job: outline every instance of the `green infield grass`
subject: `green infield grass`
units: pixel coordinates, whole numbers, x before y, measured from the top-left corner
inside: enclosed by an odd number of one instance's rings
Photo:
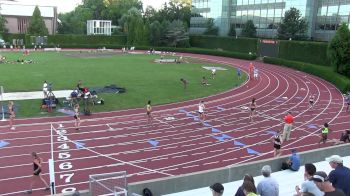
[[[188,58],[183,59],[184,63],[178,64],[172,63],[166,64],[154,63],[154,59],[159,59],[160,55],[134,54],[118,54],[105,52],[101,53],[91,52],[32,52],[29,56],[24,57],[21,52],[2,52],[1,55],[6,57],[6,61],[12,62],[20,59],[33,60],[33,64],[11,63],[4,63],[0,64],[0,86],[4,87],[5,92],[41,91],[43,82],[45,80],[52,84],[53,90],[74,89],[78,80],[82,81],[83,86],[90,88],[97,87],[102,87],[113,84],[126,88],[126,93],[117,94],[105,93],[98,94],[99,98],[105,99],[105,105],[96,105],[92,108],[92,112],[111,111],[129,108],[145,107],[147,100],[152,100],[152,105],[156,105],[182,101],[211,95],[226,91],[239,85],[247,79],[245,74],[239,81],[235,68],[229,66],[212,63],[201,60]],[[25,100],[23,101],[15,101],[18,117],[31,117],[65,115],[57,112],[53,112],[49,113],[45,110],[40,109],[42,100]],[[227,71],[217,71],[215,79],[211,79],[211,71],[202,68],[202,66],[219,66],[228,69]],[[207,78],[210,85],[206,86],[201,85],[201,80],[204,75]],[[189,83],[185,90],[179,78],[185,78]],[[163,58],[175,58],[170,55]],[[58,105],[58,109],[64,106]]]

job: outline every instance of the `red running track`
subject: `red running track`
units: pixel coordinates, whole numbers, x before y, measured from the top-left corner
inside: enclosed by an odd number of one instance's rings
[[[93,174],[121,171],[128,171],[128,182],[133,182],[200,171],[269,158],[273,157],[273,150],[270,131],[282,129],[281,119],[290,110],[297,119],[291,136],[291,140],[283,144],[283,154],[289,154],[291,148],[296,148],[299,152],[331,145],[330,142],[320,146],[318,144],[321,126],[327,121],[331,129],[330,138],[337,138],[345,128],[350,126],[349,114],[345,112],[343,95],[331,84],[321,79],[295,70],[262,63],[254,62],[260,71],[258,81],[250,81],[239,87],[220,94],[204,98],[207,108],[207,118],[205,126],[201,125],[193,116],[197,116],[196,112],[199,99],[164,105],[154,107],[154,121],[153,126],[147,126],[144,108],[94,114],[89,117],[83,117],[82,127],[80,131],[75,131],[72,117],[65,117],[22,119],[16,121],[17,127],[15,131],[10,131],[6,123],[0,121],[0,139],[11,143],[0,149],[0,195],[22,195],[29,187],[32,170],[32,160],[29,154],[33,151],[38,151],[45,161],[43,165],[43,176],[48,182],[49,178],[47,162],[51,155],[50,127],[52,122],[55,128],[62,123],[66,132],[61,132],[66,138],[54,133],[53,152],[55,163],[55,176],[57,187],[57,192],[88,189],[88,175]],[[206,59],[214,62],[232,65],[247,71],[248,61],[212,56],[189,54],[184,54],[192,57]],[[253,97],[257,98],[258,114],[253,123],[248,121],[249,112],[243,108],[248,106]],[[309,94],[316,94],[315,108],[311,110],[307,107]],[[35,187],[32,195],[45,195],[42,186],[39,182]],[[155,140],[159,142],[157,147],[153,147],[148,141]],[[76,148],[76,141],[86,144],[80,149]],[[241,143],[245,146],[236,145]]]

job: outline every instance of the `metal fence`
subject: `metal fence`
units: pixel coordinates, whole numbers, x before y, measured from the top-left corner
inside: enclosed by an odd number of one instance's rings
[[[125,170],[121,172],[107,173],[90,175],[89,178],[90,192],[92,196],[127,196],[127,174]]]

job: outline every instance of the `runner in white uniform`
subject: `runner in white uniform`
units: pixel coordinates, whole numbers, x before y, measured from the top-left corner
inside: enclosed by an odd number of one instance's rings
[[[201,123],[204,123],[205,117],[204,111],[205,109],[204,101],[200,101],[199,105],[198,106],[198,110],[199,116]]]

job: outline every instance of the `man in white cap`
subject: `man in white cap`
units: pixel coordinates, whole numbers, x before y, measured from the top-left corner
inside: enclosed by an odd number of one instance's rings
[[[350,169],[344,166],[343,163],[343,158],[338,155],[333,155],[331,156],[326,158],[326,160],[334,170],[330,172],[328,177],[330,182],[331,182],[334,187],[340,189],[344,192],[346,196],[350,196]]]
[[[342,190],[334,188],[331,183],[330,183],[326,173],[322,171],[317,171],[311,179],[322,192],[324,192],[324,196],[346,196]]]
[[[261,170],[261,172],[264,177],[264,179],[259,182],[257,186],[257,193],[261,196],[279,196],[279,185],[275,179],[271,177],[271,168],[269,165],[265,165]]]

